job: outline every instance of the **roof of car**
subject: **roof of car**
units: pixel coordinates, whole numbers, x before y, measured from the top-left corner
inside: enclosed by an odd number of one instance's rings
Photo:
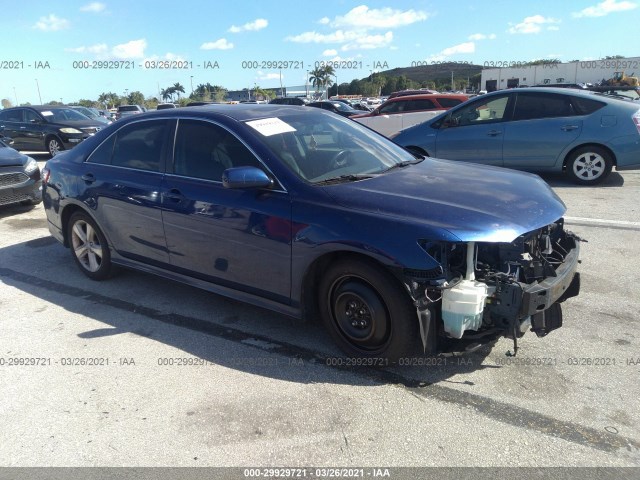
[[[302,109],[298,106],[271,104],[209,104],[207,105],[195,106],[187,108],[168,109],[149,111],[143,114],[134,116],[136,121],[145,118],[152,118],[158,116],[168,116],[172,118],[193,116],[214,118],[217,116],[222,115],[238,121],[245,121],[255,119],[274,117],[282,115],[307,113],[312,114],[323,111],[319,109],[312,109],[308,110]]]
[[[412,100],[419,99],[447,98],[462,99],[466,100],[469,95],[467,94],[452,94],[438,93],[436,94],[425,94],[405,95],[394,97],[389,99],[385,102],[392,102]]]

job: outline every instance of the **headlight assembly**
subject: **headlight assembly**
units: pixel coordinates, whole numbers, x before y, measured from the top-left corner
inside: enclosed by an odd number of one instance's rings
[[[61,128],[60,131],[60,132],[70,134],[80,134],[83,132],[79,130],[74,128],[68,127],[65,128]]]

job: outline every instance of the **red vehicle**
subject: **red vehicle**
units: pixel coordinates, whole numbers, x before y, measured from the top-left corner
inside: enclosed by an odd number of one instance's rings
[[[423,94],[419,95],[399,96],[391,98],[369,113],[350,117],[386,136],[396,133],[406,128],[428,120],[442,111],[458,105],[468,100],[469,96],[460,94]]]

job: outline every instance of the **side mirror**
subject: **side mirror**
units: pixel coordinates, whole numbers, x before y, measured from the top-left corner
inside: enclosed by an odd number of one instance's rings
[[[270,188],[273,184],[273,180],[262,170],[260,168],[248,166],[244,166],[242,167],[235,167],[226,169],[223,173],[222,178],[224,188],[237,189],[264,188]]]

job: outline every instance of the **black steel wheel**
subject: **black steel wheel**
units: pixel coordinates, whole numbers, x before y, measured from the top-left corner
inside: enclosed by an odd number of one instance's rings
[[[319,305],[322,319],[331,336],[341,349],[349,356],[365,358],[380,357],[392,361],[401,356],[415,353],[416,341],[419,336],[417,314],[408,294],[394,278],[384,269],[366,261],[358,259],[339,262],[329,267],[320,283],[319,294]]]
[[[68,224],[68,238],[72,256],[75,262],[86,276],[94,280],[102,280],[107,278],[111,275],[112,268],[109,248],[105,237],[92,218],[84,212],[76,212],[71,217]]]

